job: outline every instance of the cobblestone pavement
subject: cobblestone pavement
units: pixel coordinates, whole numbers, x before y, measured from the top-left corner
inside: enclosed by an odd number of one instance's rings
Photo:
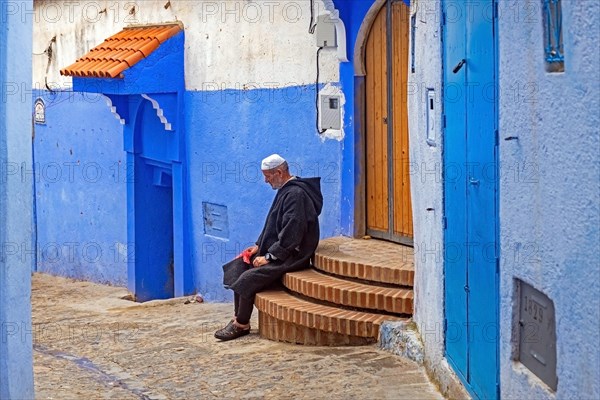
[[[441,399],[439,394],[418,365],[378,349],[376,345],[356,347],[314,347],[284,344],[261,339],[255,329],[250,335],[230,342],[220,342],[213,338],[213,332],[228,321],[232,308],[231,304],[184,303],[189,299],[183,298],[137,304],[120,298],[127,295],[126,289],[35,274],[32,288],[35,387],[36,399],[189,399],[234,398],[423,399]],[[256,311],[251,325],[257,328]]]

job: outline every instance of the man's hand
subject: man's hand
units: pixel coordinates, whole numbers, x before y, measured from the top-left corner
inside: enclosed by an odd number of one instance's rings
[[[256,245],[252,246],[251,246],[244,250],[244,252],[246,252],[252,255],[256,254],[258,251],[258,246]]]
[[[251,257],[258,252],[258,246],[255,246],[257,245],[246,248],[237,258],[238,258],[242,257],[243,261],[248,264],[252,263],[251,262]]]
[[[253,266],[255,267],[259,267],[265,265],[269,263],[266,259],[265,257],[261,256],[257,257],[253,260]]]

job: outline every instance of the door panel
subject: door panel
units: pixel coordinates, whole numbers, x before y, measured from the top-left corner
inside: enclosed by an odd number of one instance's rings
[[[495,146],[496,142],[495,131],[496,122],[495,95],[490,99],[495,89],[495,69],[493,25],[490,21],[477,16],[467,26],[468,66],[467,64],[468,81],[480,84],[475,91],[469,92],[470,97],[467,102],[468,127],[467,132],[467,159],[471,166],[468,179],[468,206],[467,225],[469,241],[474,249],[472,258],[468,264],[468,285],[471,289],[468,307],[469,323],[474,336],[470,353],[470,382],[474,387],[476,393],[482,394],[486,398],[494,398],[496,391],[497,338],[496,333],[497,327],[496,246],[496,211]]]
[[[367,233],[375,237],[411,244],[413,235],[409,169],[408,117],[407,102],[409,7],[401,1],[389,0],[387,4],[381,9],[371,29],[366,45],[366,138],[366,167],[367,172],[366,183]]]
[[[451,70],[466,57],[466,49],[465,45],[466,31],[465,18],[463,17],[455,23],[447,24],[445,30],[444,109],[447,124],[444,140],[444,167],[445,211],[447,227],[445,234],[445,277],[446,331],[446,349],[447,357],[464,379],[468,379],[468,366],[467,362],[468,352],[467,307],[467,293],[465,289],[467,280],[466,257],[467,229],[466,210],[467,210],[466,195],[467,188],[463,168],[466,157],[466,99],[462,92],[465,86],[466,70],[464,66],[456,74]]]
[[[403,2],[393,2],[392,7],[392,31],[393,39],[392,43],[393,97],[393,140],[394,204],[394,229],[393,233],[400,236],[413,237],[412,220],[412,210],[410,190],[409,159],[408,117],[407,96],[408,64],[408,54],[409,40],[408,36],[409,26],[409,9]]]
[[[386,122],[388,103],[387,98],[388,94],[387,87],[387,42],[386,29],[387,19],[385,6],[379,13],[374,23],[367,41],[366,56],[366,92],[367,96],[366,103],[367,138],[366,142],[367,156],[367,226],[372,229],[384,231],[388,231],[388,169],[387,126]]]

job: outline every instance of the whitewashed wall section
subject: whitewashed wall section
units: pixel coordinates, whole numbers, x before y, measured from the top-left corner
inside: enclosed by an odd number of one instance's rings
[[[597,250],[600,239],[600,192],[598,188],[600,177],[599,157],[600,137],[598,133],[600,100],[600,52],[596,49],[600,36],[600,4],[596,1],[562,1],[562,33],[564,42],[565,72],[549,73],[545,69],[543,3],[512,0],[500,3],[499,32],[500,214],[501,281],[500,286],[500,376],[502,398],[560,399],[567,398],[600,398],[600,355],[598,351],[600,310],[600,267]],[[552,390],[520,362],[515,360],[518,347],[517,311],[520,307],[515,288],[515,279],[520,279],[544,293],[554,302],[558,385],[556,392]]]
[[[35,1],[35,10],[14,10],[26,18],[34,18],[34,61],[33,84],[40,89],[57,88],[70,88],[71,78],[61,77],[58,70],[72,63],[93,47],[128,25],[158,23],[180,20],[185,25],[186,43],[186,86],[188,90],[208,90],[274,88],[313,84],[316,78],[316,36],[309,33],[310,17],[310,4],[309,0],[255,1],[248,0],[194,1],[165,0],[131,1]],[[345,61],[345,44],[343,40],[339,49],[323,49],[320,59],[320,82],[339,82],[339,60]],[[339,39],[344,39],[343,25],[338,18],[332,0],[315,0],[313,15],[330,14],[337,27]]]
[[[411,192],[413,208],[415,263],[415,301],[414,318],[425,347],[424,363],[430,375],[438,382],[441,392],[446,396],[452,398],[469,398],[445,357],[445,338],[443,326],[444,316],[444,241],[442,220],[444,215],[443,202],[442,159],[443,149],[441,116],[442,112],[442,78],[441,7],[439,2],[413,1],[411,5],[411,15],[414,19],[415,27],[414,36],[410,35],[411,45],[414,39],[414,55],[410,55],[409,64],[414,62],[415,72],[408,75],[409,137],[410,145],[411,175]],[[435,101],[433,114],[435,130],[433,140],[428,142],[427,132],[428,122],[428,90],[433,90],[435,94]]]

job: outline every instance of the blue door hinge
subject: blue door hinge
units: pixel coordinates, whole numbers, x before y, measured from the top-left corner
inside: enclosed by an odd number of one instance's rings
[[[496,265],[496,274],[499,275],[499,271],[500,267],[499,257],[496,257],[495,261]]]
[[[446,13],[444,12],[442,12],[442,25],[446,25]]]
[[[444,318],[443,326],[443,330],[444,336],[445,338],[447,331],[447,320],[448,319]]]
[[[446,116],[444,113],[442,116],[442,127],[445,128],[446,128]]]
[[[498,146],[499,144],[499,132],[497,128],[495,131],[495,146]]]
[[[443,229],[447,229],[447,218],[445,217],[443,217]]]

